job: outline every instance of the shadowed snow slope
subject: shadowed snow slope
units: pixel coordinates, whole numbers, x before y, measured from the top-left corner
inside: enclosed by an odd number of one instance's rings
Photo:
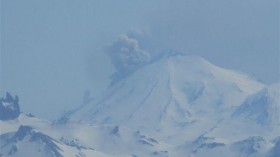
[[[275,126],[280,125],[280,96],[279,98],[280,92],[280,84],[278,83],[279,84],[274,84],[264,88],[248,97],[244,103],[234,112],[232,116],[236,118],[240,118],[240,117],[244,118],[248,120],[254,120],[252,121],[261,125],[266,125]]]

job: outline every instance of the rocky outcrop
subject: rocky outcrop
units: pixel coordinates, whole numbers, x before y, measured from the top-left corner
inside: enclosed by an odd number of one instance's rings
[[[20,113],[20,108],[18,103],[19,101],[18,96],[13,97],[10,93],[7,92],[6,94],[6,98],[1,98],[0,101],[0,120],[12,120],[18,117]]]

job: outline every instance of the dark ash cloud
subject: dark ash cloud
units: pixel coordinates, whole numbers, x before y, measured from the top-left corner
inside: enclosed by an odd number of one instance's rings
[[[141,47],[138,40],[135,38],[131,37],[127,35],[120,35],[119,38],[112,43],[107,46],[106,46],[105,50],[106,52],[109,56],[112,62],[112,63],[116,69],[117,70],[114,77],[117,75],[117,77],[120,77],[128,74],[131,73],[140,67],[144,65],[149,61],[151,57],[149,52]]]

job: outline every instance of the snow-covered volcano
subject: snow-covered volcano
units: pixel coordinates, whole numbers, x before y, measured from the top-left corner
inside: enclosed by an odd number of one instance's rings
[[[199,57],[185,55],[178,53],[169,53],[138,68],[133,72],[122,77],[118,76],[101,96],[96,99],[85,99],[84,104],[64,115],[58,120],[54,122],[45,121],[19,112],[18,98],[13,98],[9,95],[0,101],[0,113],[15,113],[14,117],[6,116],[0,120],[0,155],[16,157],[26,153],[24,157],[33,155],[45,157],[68,157],[75,156],[79,157],[104,156],[116,157],[120,156],[145,157],[176,157],[181,156],[192,157],[221,156],[234,157],[238,156],[247,157],[280,157],[279,151],[280,127],[279,123],[280,107],[280,84],[267,85],[258,81],[253,77],[243,73],[218,67]]]
[[[143,131],[154,132],[166,131],[169,127],[174,130],[197,124],[215,123],[222,119],[229,116],[245,99],[249,95],[261,89],[264,85],[248,75],[231,70],[224,69],[214,65],[199,57],[193,56],[189,56],[178,53],[170,53],[150,63],[143,67],[109,87],[105,93],[100,97],[78,109],[73,111],[67,115],[70,119],[84,121],[96,124],[113,124],[122,125]]]

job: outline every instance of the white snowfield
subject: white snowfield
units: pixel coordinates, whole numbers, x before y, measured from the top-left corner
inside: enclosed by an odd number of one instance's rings
[[[108,87],[105,93],[98,98],[71,111],[55,122],[46,121],[22,114],[15,120],[0,121],[0,154],[13,157],[27,157],[31,156],[46,157],[100,157],[104,156],[113,157],[184,157],[205,157],[209,156],[242,157],[280,157],[280,84],[267,85],[258,81],[253,77],[243,73],[225,69],[216,66],[199,57],[179,54],[169,54],[140,68],[134,72]]]

